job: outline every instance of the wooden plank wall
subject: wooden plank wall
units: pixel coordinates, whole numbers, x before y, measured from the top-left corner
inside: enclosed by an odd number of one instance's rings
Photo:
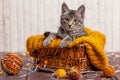
[[[113,51],[117,52],[120,51],[120,8],[120,0],[0,0],[0,33],[1,31],[0,38],[0,51],[24,51],[26,50],[25,45],[26,42],[25,42],[28,37],[28,36],[32,35],[41,34],[45,31],[49,31],[56,32],[59,26],[61,10],[61,4],[64,2],[66,2],[71,9],[76,9],[82,4],[84,4],[86,6],[85,25],[91,28],[92,29],[97,30],[105,34],[107,39],[106,43],[106,47],[105,50],[109,52]]]

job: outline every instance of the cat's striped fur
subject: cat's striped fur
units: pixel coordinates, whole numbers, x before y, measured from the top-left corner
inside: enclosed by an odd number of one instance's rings
[[[77,37],[86,36],[86,32],[84,30],[84,17],[85,9],[84,5],[82,5],[76,10],[70,10],[66,4],[64,2],[62,5],[61,21],[61,26],[59,28],[57,33],[51,33],[53,32],[49,33],[49,34],[46,38],[43,43],[43,46],[48,46],[51,42],[52,40],[58,37],[62,38],[62,40],[59,46],[62,48],[67,46],[70,42],[77,38]]]

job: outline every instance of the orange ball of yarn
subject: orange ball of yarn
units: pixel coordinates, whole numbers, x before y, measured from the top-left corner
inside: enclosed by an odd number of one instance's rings
[[[110,65],[106,66],[103,70],[103,76],[107,78],[110,78],[114,76],[115,74],[115,69],[111,66]]]
[[[22,59],[19,57],[20,56],[15,53],[9,53],[3,57],[1,61],[1,64],[2,68],[6,73],[15,75],[21,70],[22,66]]]

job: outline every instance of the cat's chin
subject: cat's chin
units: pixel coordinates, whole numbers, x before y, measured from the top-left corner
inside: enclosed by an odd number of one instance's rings
[[[73,31],[73,29],[71,28],[66,27],[66,30],[69,31]]]

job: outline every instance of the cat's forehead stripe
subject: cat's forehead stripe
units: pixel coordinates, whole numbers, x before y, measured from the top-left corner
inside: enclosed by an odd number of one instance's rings
[[[74,10],[71,10],[68,15],[69,15],[70,19],[71,18],[75,17],[76,13]]]

